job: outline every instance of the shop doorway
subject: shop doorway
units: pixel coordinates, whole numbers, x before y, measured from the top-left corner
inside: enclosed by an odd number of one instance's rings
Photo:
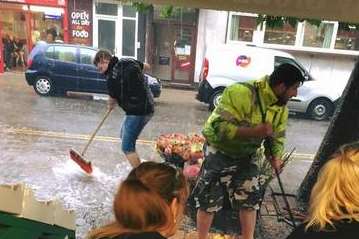
[[[155,75],[161,79],[168,80],[175,83],[189,84],[193,83],[194,66],[195,56],[196,34],[196,26],[190,25],[158,22],[154,24],[155,39],[154,44],[155,50],[154,54],[155,60],[153,70],[154,75]]]
[[[22,9],[14,8],[8,9],[1,9],[0,13],[3,17],[0,21],[1,29],[0,33],[0,37],[2,44],[1,50],[2,52],[2,60],[1,60],[4,70],[12,70],[21,71],[25,69],[26,65],[26,59],[29,51],[28,46],[29,39],[27,34],[29,30],[26,23],[26,13]]]

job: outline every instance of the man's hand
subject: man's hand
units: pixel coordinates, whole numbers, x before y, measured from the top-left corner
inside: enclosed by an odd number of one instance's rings
[[[283,161],[280,159],[276,157],[272,157],[271,159],[270,157],[270,162],[273,169],[278,171],[278,173],[281,173],[283,166]]]
[[[260,138],[264,138],[269,137],[273,135],[273,129],[271,124],[269,123],[261,123],[254,127],[254,136]]]
[[[273,131],[272,126],[270,123],[262,123],[260,124],[259,124],[254,127],[238,127],[236,134],[237,137],[242,138],[258,138],[263,139],[267,137],[269,137],[273,135]]]
[[[113,110],[117,102],[117,100],[115,98],[109,97],[107,104],[108,111],[109,110]]]
[[[143,70],[144,72],[148,72],[151,68],[151,66],[147,63],[143,63]]]

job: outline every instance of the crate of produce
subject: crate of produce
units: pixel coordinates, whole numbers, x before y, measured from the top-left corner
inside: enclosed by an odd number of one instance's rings
[[[157,139],[156,144],[156,148],[159,153],[164,160],[168,163],[178,168],[183,170],[184,175],[191,181],[195,181],[200,170],[201,164],[203,160],[203,147],[205,140],[203,136],[197,134],[193,134],[187,135],[179,133],[174,133],[170,134],[166,134],[162,135]]]

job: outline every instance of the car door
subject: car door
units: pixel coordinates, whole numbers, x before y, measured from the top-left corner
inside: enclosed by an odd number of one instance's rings
[[[104,77],[97,69],[93,64],[93,60],[95,56],[97,51],[94,49],[82,47],[80,47],[79,50],[80,62],[78,74],[80,85],[81,90],[88,92],[101,93],[107,93],[107,88],[106,81]]]
[[[53,45],[55,46],[50,46],[46,54],[49,55],[52,50],[52,57],[48,62],[48,66],[51,70],[50,71],[50,76],[51,80],[55,83],[55,87],[58,89],[69,90],[76,90],[79,86],[77,74],[77,65],[78,67],[77,58],[77,51],[76,47],[69,46],[63,45]]]

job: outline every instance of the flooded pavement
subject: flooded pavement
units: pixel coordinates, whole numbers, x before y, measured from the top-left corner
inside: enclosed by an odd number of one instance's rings
[[[119,153],[117,143],[107,142],[95,142],[86,155],[87,159],[92,161],[94,170],[93,174],[90,176],[84,173],[69,157],[69,149],[72,147],[80,150],[84,146],[82,141],[75,142],[62,139],[49,138],[26,135],[8,134],[5,140],[1,136],[0,141],[1,158],[0,163],[0,183],[23,183],[35,190],[35,196],[40,200],[47,200],[58,199],[63,203],[65,208],[76,210],[76,214],[77,238],[83,238],[90,228],[100,225],[112,219],[112,208],[113,195],[122,179],[127,176],[130,170],[130,166]],[[147,155],[148,159],[159,161],[160,159],[155,152],[152,145],[141,145],[139,152],[142,155]]]
[[[84,157],[94,164],[94,172],[92,176],[85,175],[69,158],[69,149],[73,148],[80,152],[106,111],[106,101],[64,97],[39,97],[26,83],[22,74],[6,73],[0,76],[0,145],[0,183],[24,183],[35,190],[35,194],[38,199],[59,199],[65,207],[76,211],[77,237],[83,239],[89,229],[109,222],[112,218],[112,205],[113,195],[122,179],[127,176],[130,166],[120,152],[120,141],[118,137],[120,129],[120,125],[124,115],[120,109],[116,109],[110,116],[101,129]],[[162,96],[156,100],[156,113],[144,130],[140,137],[137,146],[141,158],[148,160],[161,161],[160,157],[155,150],[154,142],[160,134],[177,132],[186,133],[200,133],[204,122],[208,116],[207,106],[194,100],[195,92],[170,89],[163,89]],[[309,157],[316,151],[329,123],[291,118],[287,132],[288,138],[287,149],[297,146],[297,152]],[[292,177],[298,176],[293,170],[286,174]],[[300,177],[305,175],[302,167]],[[299,180],[295,180],[298,185]]]

